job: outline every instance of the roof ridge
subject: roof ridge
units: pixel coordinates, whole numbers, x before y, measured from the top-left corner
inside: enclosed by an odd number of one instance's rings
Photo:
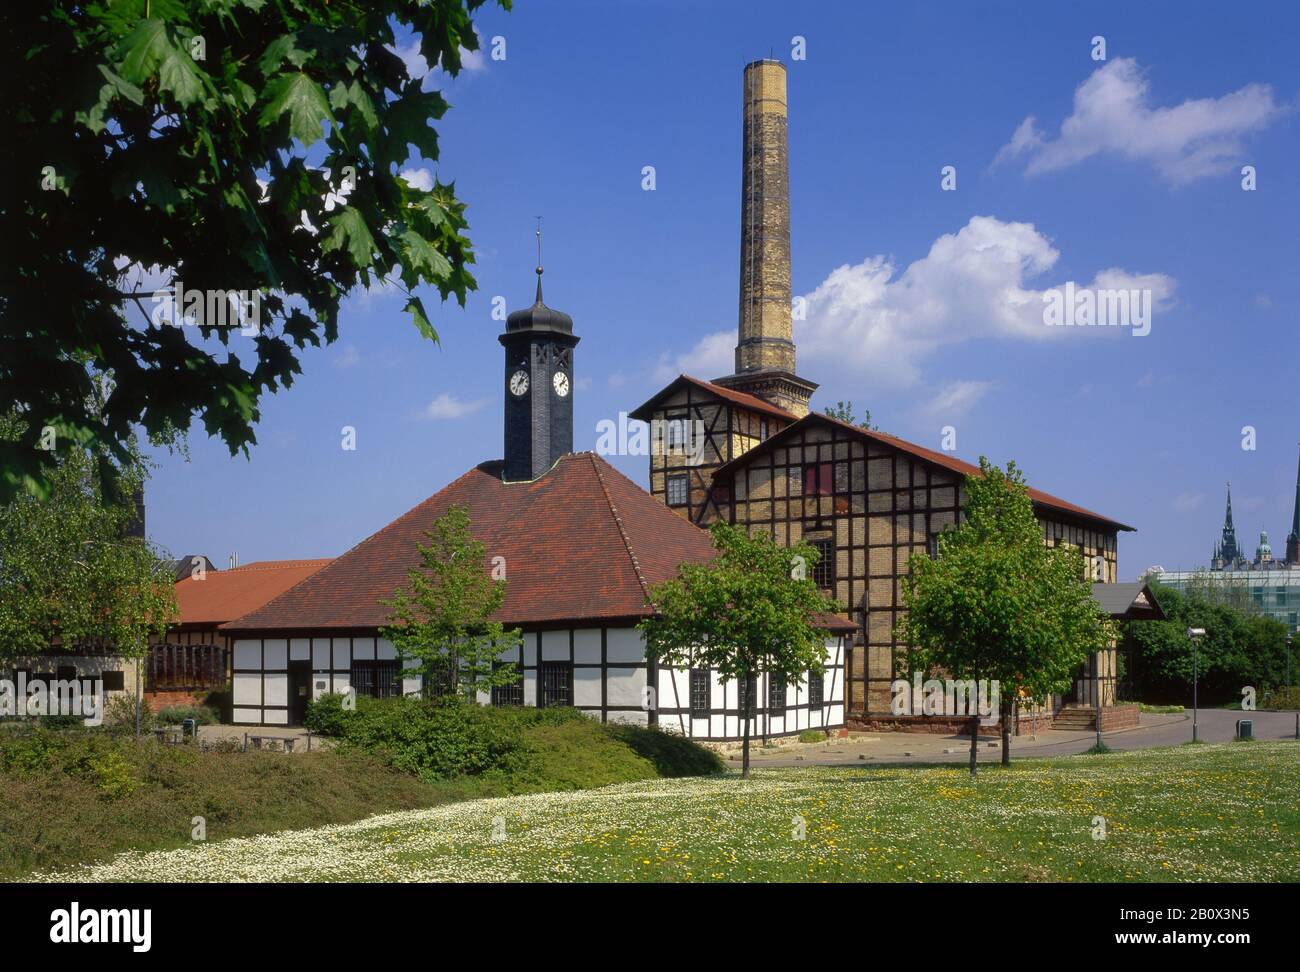
[[[649,585],[644,576],[621,516],[611,496],[595,454],[591,452],[578,454],[588,456],[602,491],[617,527],[624,546],[628,553],[631,565],[648,603],[652,603]]]

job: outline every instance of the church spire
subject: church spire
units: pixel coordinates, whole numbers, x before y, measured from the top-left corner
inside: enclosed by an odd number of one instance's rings
[[[1220,558],[1225,561],[1228,569],[1233,569],[1240,556],[1240,552],[1235,537],[1231,500],[1231,484],[1228,482],[1225,516],[1220,545]]]

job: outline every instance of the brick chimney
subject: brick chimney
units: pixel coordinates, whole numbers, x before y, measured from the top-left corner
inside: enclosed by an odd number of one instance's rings
[[[792,328],[786,68],[780,61],[763,59],[750,64],[744,69],[741,252],[738,342],[735,353],[735,374],[715,380],[720,384],[753,394],[801,416],[808,412],[808,401],[817,384],[796,377]]]

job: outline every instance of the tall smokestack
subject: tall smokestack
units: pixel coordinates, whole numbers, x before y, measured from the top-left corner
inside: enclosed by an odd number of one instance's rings
[[[749,64],[744,71],[742,213],[739,342],[735,352],[737,374],[761,370],[795,371],[795,350],[792,338],[791,305],[787,93],[785,66],[778,61],[762,60]]]
[[[786,68],[780,61],[764,59],[748,64],[744,70],[741,259],[738,341],[735,354],[735,375],[717,379],[719,383],[754,394],[797,415],[805,415],[816,384],[796,377],[792,329]]]

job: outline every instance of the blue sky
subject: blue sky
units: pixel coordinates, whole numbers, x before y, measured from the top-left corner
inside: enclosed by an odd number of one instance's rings
[[[800,373],[821,384],[814,407],[849,398],[884,430],[938,449],[943,426],[955,427],[960,458],[1016,459],[1034,485],[1139,528],[1120,538],[1120,579],[1131,579],[1152,563],[1182,569],[1206,562],[1222,518],[1224,481],[1232,481],[1238,535],[1251,550],[1262,527],[1280,555],[1290,522],[1300,435],[1297,350],[1300,183],[1300,9],[1293,4],[1124,3],[974,4],[583,2],[520,0],[512,14],[489,10],[477,23],[486,44],[505,38],[505,60],[481,57],[454,82],[431,76],[453,105],[439,128],[443,151],[436,170],[467,201],[479,288],[463,310],[452,302],[434,311],[441,347],[420,339],[393,292],[350,297],[335,345],[303,355],[304,374],[290,390],[266,399],[251,461],[192,430],[190,461],[162,454],[148,493],[149,537],[173,552],[252,560],[338,555],[501,447],[502,365],[491,299],[501,295],[511,310],[532,302],[535,216],[543,215],[546,302],[575,318],[575,448],[594,449],[597,422],[637,406],[680,370],[709,379],[728,372],[737,316],[742,68],[772,52],[789,66],[793,289],[807,299],[807,320],[796,323]],[[1156,300],[1147,336],[1126,328],[1047,328],[1041,323],[1042,291],[1069,283],[1145,288]],[[645,457],[613,457],[618,468],[644,484]],[[1241,166],[1256,166],[1257,190],[1242,191]],[[956,167],[957,190],[941,191],[941,168]],[[356,428],[356,451],[341,449],[341,427]],[[655,166],[656,191],[641,189],[644,165]],[[790,59],[794,36],[806,38],[806,60]],[[1095,35],[1106,38],[1106,61],[1091,59]],[[1256,429],[1256,449],[1242,449],[1242,426]]]

